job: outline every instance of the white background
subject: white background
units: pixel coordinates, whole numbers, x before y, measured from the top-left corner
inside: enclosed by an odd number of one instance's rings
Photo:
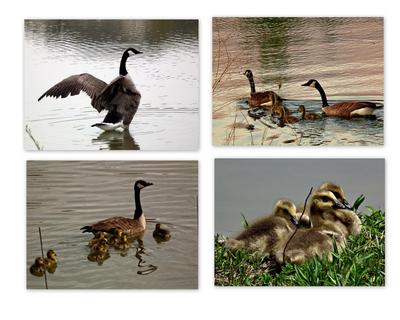
[[[400,235],[399,184],[398,122],[400,106],[398,101],[399,89],[399,48],[400,12],[395,5],[396,1],[305,0],[291,1],[228,1],[216,0],[212,1],[174,0],[159,1],[143,0],[117,1],[83,0],[19,1],[2,1],[1,18],[1,61],[0,79],[1,83],[0,130],[3,143],[1,158],[1,258],[0,262],[1,288],[0,313],[3,319],[22,317],[33,319],[52,317],[59,319],[81,319],[89,317],[127,318],[200,319],[207,317],[228,319],[261,317],[265,319],[273,317],[304,319],[332,319],[356,317],[360,319],[388,319],[399,314],[400,279],[399,248]],[[200,151],[194,152],[24,152],[23,147],[22,76],[23,18],[198,18],[200,23],[201,85],[201,140]],[[211,145],[211,45],[212,16],[385,16],[385,147],[323,147],[319,148],[295,147],[258,148],[254,147],[216,148]],[[196,159],[200,160],[199,175],[200,191],[199,234],[199,290],[184,291],[134,290],[62,291],[26,290],[25,236],[26,224],[25,204],[26,180],[25,163],[26,159],[69,160],[129,160]],[[215,157],[362,157],[386,157],[387,191],[386,195],[387,225],[386,252],[386,288],[214,288],[213,283],[213,255],[214,195],[213,171]]]

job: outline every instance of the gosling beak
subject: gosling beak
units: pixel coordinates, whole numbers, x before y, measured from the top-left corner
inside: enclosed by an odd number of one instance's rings
[[[290,221],[297,227],[299,223],[298,222],[294,217],[290,217]]]
[[[348,209],[348,206],[347,206],[341,202],[337,200],[336,200],[333,206],[334,209]]]
[[[343,198],[342,203],[346,208],[346,209],[350,209],[351,211],[352,208],[346,199],[344,199]]]

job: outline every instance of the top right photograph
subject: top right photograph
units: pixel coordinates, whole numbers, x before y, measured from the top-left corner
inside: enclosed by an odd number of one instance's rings
[[[370,146],[384,145],[384,19],[380,17],[275,17],[255,18],[235,17],[223,18],[215,17],[213,21],[213,72],[212,83],[213,105],[213,145],[220,146]]]

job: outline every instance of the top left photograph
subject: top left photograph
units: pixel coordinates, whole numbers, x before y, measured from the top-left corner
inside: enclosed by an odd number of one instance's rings
[[[35,20],[24,21],[24,144],[26,150],[138,150],[189,151],[198,150],[199,144],[199,51],[198,20]]]

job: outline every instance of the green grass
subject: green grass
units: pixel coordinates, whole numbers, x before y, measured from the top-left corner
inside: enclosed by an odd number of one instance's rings
[[[317,257],[309,260],[302,265],[287,264],[278,269],[274,262],[263,256],[243,250],[233,252],[223,246],[220,242],[221,236],[217,235],[215,239],[215,285],[220,286],[385,286],[385,217],[383,211],[368,207],[368,212],[361,213],[360,218],[362,222],[362,231],[360,235],[349,237],[346,248],[339,253],[336,249],[333,253],[333,261]]]

